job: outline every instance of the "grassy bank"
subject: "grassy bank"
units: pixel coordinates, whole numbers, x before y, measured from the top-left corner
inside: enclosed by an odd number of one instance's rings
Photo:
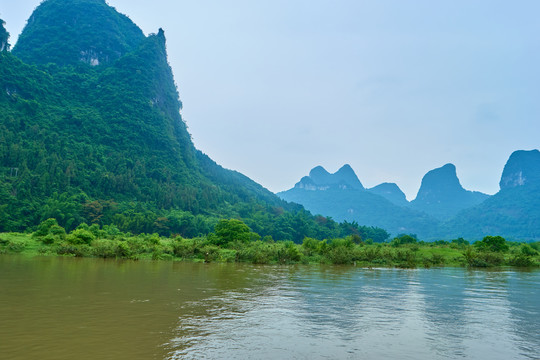
[[[364,241],[357,236],[322,241],[306,237],[301,245],[288,241],[275,241],[270,238],[261,239],[249,231],[240,230],[235,232],[232,228],[221,229],[207,236],[190,239],[179,237],[161,237],[156,234],[146,234],[136,235],[120,233],[113,227],[83,226],[68,234],[52,220],[43,224],[34,234],[6,233],[0,234],[0,254],[23,254],[31,256],[41,255],[129,259],[137,260],[142,259],[206,262],[240,262],[260,264],[327,264],[354,265],[364,267],[378,267],[423,268],[447,266],[491,267],[502,266],[539,267],[540,263],[539,243],[527,244],[508,242],[499,237],[486,237],[490,239],[471,245],[462,238],[451,242],[440,241],[433,243],[418,242],[415,238],[405,235],[386,243],[373,243],[369,240]]]

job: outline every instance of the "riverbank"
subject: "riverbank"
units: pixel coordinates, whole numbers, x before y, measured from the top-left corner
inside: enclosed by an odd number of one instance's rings
[[[68,235],[59,231],[54,235],[54,229],[43,234],[0,233],[0,254],[20,254],[28,256],[60,256],[141,260],[147,259],[151,260],[231,263],[236,262],[258,264],[320,264],[351,265],[366,267],[426,268],[435,267],[490,267],[499,266],[540,267],[539,243],[530,244],[505,242],[503,248],[496,251],[485,246],[471,245],[461,239],[450,242],[442,241],[431,243],[418,242],[408,236],[397,238],[388,243],[376,243],[364,242],[354,237],[319,241],[315,239],[306,238],[301,245],[288,241],[275,241],[271,239],[242,241],[233,241],[219,244],[214,234],[189,240],[181,237],[167,238],[154,235],[107,234],[104,230],[78,229]]]

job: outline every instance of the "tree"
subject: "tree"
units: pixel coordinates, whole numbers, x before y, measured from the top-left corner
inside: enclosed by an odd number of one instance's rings
[[[225,245],[231,242],[236,241],[245,242],[249,242],[251,238],[251,229],[243,222],[239,220],[235,219],[222,219],[216,225],[214,231],[218,238],[216,241],[216,245]]]
[[[503,252],[507,251],[509,247],[506,243],[506,241],[503,237],[499,236],[485,236],[482,241],[475,243],[475,244],[479,249],[484,250],[496,252]]]

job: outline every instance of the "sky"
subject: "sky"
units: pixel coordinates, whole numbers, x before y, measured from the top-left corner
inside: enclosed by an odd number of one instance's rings
[[[196,146],[224,167],[239,171],[274,192],[288,190],[315,166],[321,165],[333,173],[344,164],[350,164],[365,187],[372,187],[384,182],[396,182],[410,200],[414,199],[426,172],[450,162],[455,164],[462,184],[468,190],[496,193],[504,165],[513,151],[540,149],[540,20],[540,1],[534,0],[332,0],[151,0],[108,0],[109,4],[128,16],[147,34],[165,29],[169,59],[184,107],[182,113]],[[0,18],[4,19],[13,44],[39,0],[0,0]]]

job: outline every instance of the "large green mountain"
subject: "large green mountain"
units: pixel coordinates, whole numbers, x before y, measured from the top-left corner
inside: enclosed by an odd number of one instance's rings
[[[167,59],[165,34],[161,29],[148,37],[127,17],[118,13],[103,0],[45,0],[32,14],[12,53],[0,52],[0,231],[23,230],[52,216],[62,225],[70,229],[82,222],[117,225],[122,231],[171,233],[192,236],[211,231],[218,218],[229,217],[241,218],[257,233],[280,239],[301,240],[304,236],[321,237],[342,236],[360,229],[353,224],[338,224],[332,221],[319,221],[297,205],[287,203],[240,173],[224,169],[195,148],[180,113],[181,103]]]

